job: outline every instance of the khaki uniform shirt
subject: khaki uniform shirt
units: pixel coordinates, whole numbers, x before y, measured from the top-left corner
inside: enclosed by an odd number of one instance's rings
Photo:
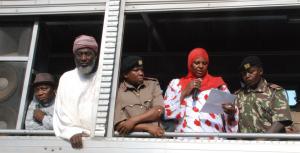
[[[284,89],[278,85],[272,84],[268,84],[266,80],[262,79],[259,83],[257,88],[253,90],[253,89],[242,88],[235,93],[237,93],[236,104],[239,110],[239,128],[240,132],[245,133],[262,133],[267,131],[271,127],[273,122],[280,121],[288,121],[288,123],[292,123],[291,120],[291,116],[289,106],[286,98],[284,94]]]
[[[120,122],[132,117],[145,113],[148,110],[154,106],[160,106],[164,107],[162,93],[159,83],[156,79],[150,78],[145,78],[143,84],[142,84],[137,88],[131,85],[124,81],[120,84],[117,95],[115,114],[114,121],[114,125],[116,125]],[[157,121],[153,124],[159,125]]]

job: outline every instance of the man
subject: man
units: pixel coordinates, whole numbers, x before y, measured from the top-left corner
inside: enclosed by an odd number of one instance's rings
[[[27,112],[25,124],[25,129],[32,130],[51,130],[53,129],[52,120],[54,107],[54,103],[56,88],[56,83],[53,76],[51,74],[47,73],[41,73],[37,74],[33,83],[34,93],[34,97],[29,106]]]
[[[258,57],[254,56],[248,56],[241,62],[240,69],[244,86],[236,92],[237,94],[236,104],[239,110],[239,128],[240,132],[245,133],[274,133],[283,132],[285,127],[292,123],[291,118],[289,107],[284,92],[285,92],[283,88],[277,85],[267,82],[263,77],[263,70],[262,63]]]
[[[98,45],[94,37],[89,36],[85,35],[81,35],[75,39],[73,46],[73,52],[76,68],[63,74],[60,79],[55,102],[53,125],[56,136],[60,137],[64,139],[69,140],[73,148],[77,148],[78,149],[83,147],[82,141],[82,137],[86,136],[90,136],[91,132],[94,128],[93,121],[93,107],[97,106],[95,96],[99,93],[95,93],[94,85],[96,80],[95,79],[96,63],[98,52]]]
[[[156,79],[144,77],[143,62],[141,58],[136,56],[128,56],[123,60],[122,65],[121,73],[122,77],[122,81],[120,84],[117,95],[117,96],[114,125],[116,131],[118,131],[120,135],[126,135],[129,133],[134,131],[147,132],[156,137],[160,137],[164,135],[164,130],[160,126],[160,117],[164,111],[163,102],[162,92],[159,83]]]

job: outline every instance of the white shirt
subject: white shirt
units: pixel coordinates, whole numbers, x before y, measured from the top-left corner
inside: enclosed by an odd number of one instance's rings
[[[183,101],[180,102],[181,88],[179,84],[180,79],[173,79],[170,83],[166,91],[164,99],[165,109],[165,119],[177,119],[178,123],[176,126],[176,132],[225,132],[225,128],[227,132],[237,132],[238,127],[237,123],[238,119],[238,113],[235,114],[235,120],[234,124],[230,125],[229,124],[223,125],[221,114],[218,114],[201,112],[202,108],[206,102],[211,89],[202,91],[198,94],[195,103],[193,100],[191,95],[186,97]],[[225,92],[229,92],[228,88],[224,84],[220,90]],[[228,115],[224,114],[225,119],[227,123],[227,116]]]
[[[30,130],[52,130],[53,128],[52,121],[54,106],[54,99],[50,102],[45,105],[41,105],[36,99],[37,98],[33,98],[28,108],[25,123],[25,129]],[[44,117],[41,123],[40,123],[33,118],[34,111],[35,109],[39,109],[45,113]]]
[[[93,108],[97,106],[95,105],[97,101],[95,97],[96,97],[95,83],[96,73],[86,76],[82,75],[77,68],[67,72],[62,75],[60,79],[56,97],[55,102],[53,121],[53,126],[56,136],[69,140],[72,136],[79,133],[83,133],[89,136],[94,129],[93,118]]]

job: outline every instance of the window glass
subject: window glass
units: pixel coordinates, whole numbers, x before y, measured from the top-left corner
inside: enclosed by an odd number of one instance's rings
[[[32,29],[32,25],[10,25],[4,24],[6,25],[0,24],[0,56],[28,56],[31,39]]]
[[[26,66],[27,62],[0,62],[0,129],[15,129],[17,120],[20,103],[21,96],[23,87],[23,83],[25,74]]]

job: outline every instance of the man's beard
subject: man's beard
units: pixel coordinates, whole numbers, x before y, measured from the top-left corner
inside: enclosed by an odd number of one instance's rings
[[[85,75],[90,74],[93,70],[95,65],[96,59],[95,59],[91,62],[92,63],[87,66],[82,66],[76,62],[77,67],[79,72]]]

